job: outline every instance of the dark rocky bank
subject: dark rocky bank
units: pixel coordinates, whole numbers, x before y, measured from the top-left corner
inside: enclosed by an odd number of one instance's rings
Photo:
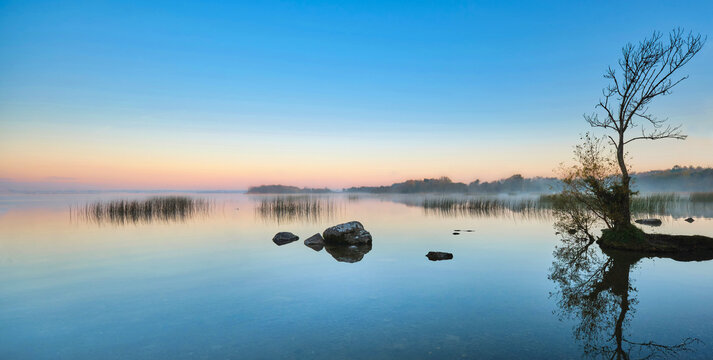
[[[704,260],[713,259],[713,238],[700,235],[686,235],[652,234],[646,233],[632,225],[631,228],[625,231],[616,232],[610,229],[606,229],[602,231],[602,235],[597,242],[603,250],[618,250],[638,253],[645,257],[662,257],[671,258],[684,261],[687,260]]]

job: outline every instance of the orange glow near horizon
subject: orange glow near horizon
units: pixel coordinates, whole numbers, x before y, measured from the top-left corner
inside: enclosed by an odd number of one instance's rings
[[[387,185],[406,180],[447,176],[456,181],[468,183],[475,180],[492,181],[518,174],[528,177],[539,176],[555,176],[558,165],[571,159],[572,146],[577,142],[576,133],[548,137],[543,134],[527,136],[521,131],[507,134],[481,131],[454,131],[408,134],[388,133],[360,134],[333,136],[336,131],[326,134],[319,131],[301,133],[297,142],[293,134],[277,131],[273,134],[230,131],[201,132],[190,129],[153,127],[140,132],[124,128],[81,127],[75,124],[36,124],[12,123],[3,125],[0,134],[0,182],[50,184],[55,189],[64,188],[131,189],[242,190],[254,185],[273,184],[340,189],[345,187]],[[713,140],[709,137],[692,136],[685,141],[634,142],[628,149],[632,156],[632,170],[639,171],[670,168],[675,165],[713,166],[713,158],[709,155]]]
[[[316,151],[308,155],[271,150],[250,156],[239,156],[227,151],[194,151],[178,148],[147,148],[135,147],[128,150],[108,146],[76,145],[69,144],[54,148],[40,143],[29,144],[10,141],[4,145],[0,160],[0,177],[15,182],[47,182],[79,186],[83,185],[109,189],[245,189],[251,185],[272,184],[293,185],[303,187],[328,187],[334,189],[355,186],[385,185],[406,180],[446,176],[461,182],[497,180],[518,173],[524,176],[555,176],[555,168],[569,156],[569,146],[541,146],[530,150],[516,147],[492,154],[481,148],[468,146],[433,152],[378,148],[351,153],[348,149],[337,148],[331,153]],[[704,139],[689,139],[685,147],[678,150],[673,146],[663,150],[640,144],[631,147],[633,153],[643,155],[635,158],[632,168],[636,171],[669,168],[675,164],[711,166],[711,162],[699,157],[695,163],[684,153],[693,148],[713,148],[711,141]],[[687,159],[688,163],[680,163],[675,159]]]

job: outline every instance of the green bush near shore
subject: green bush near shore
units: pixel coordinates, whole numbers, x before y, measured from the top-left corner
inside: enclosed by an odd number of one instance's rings
[[[639,228],[632,224],[624,229],[617,230],[611,229],[603,229],[601,238],[598,240],[601,246],[610,248],[634,250],[642,250],[650,248],[649,244],[646,240],[646,234]]]

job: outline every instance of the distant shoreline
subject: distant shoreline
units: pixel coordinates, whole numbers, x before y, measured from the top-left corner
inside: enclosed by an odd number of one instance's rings
[[[560,180],[554,177],[536,177],[526,178],[519,175],[515,175],[508,178],[487,182],[474,181],[470,183],[454,182],[447,177],[406,181],[382,186],[360,186],[334,190],[327,188],[303,188],[287,185],[267,185],[253,186],[246,190],[238,189],[219,190],[161,189],[150,190],[144,189],[68,189],[46,190],[27,188],[23,189],[21,184],[1,184],[6,188],[0,188],[0,194],[6,195],[21,194],[95,194],[118,193],[185,193],[208,194],[242,194],[257,195],[280,194],[319,194],[348,193],[393,194],[426,193],[464,193],[481,194],[504,193],[551,193],[559,191],[561,185]],[[713,168],[707,167],[675,167],[665,170],[654,170],[633,174],[634,182],[634,190],[650,193],[691,192],[713,192]]]
[[[342,192],[351,193],[396,194],[440,193],[462,193],[483,194],[506,193],[555,193],[561,191],[562,185],[561,181],[554,177],[535,177],[527,178],[516,174],[511,177],[490,182],[482,182],[476,180],[468,184],[460,182],[453,182],[449,177],[433,178],[428,178],[420,180],[409,180],[384,186],[365,186],[346,188]],[[634,184],[634,190],[645,192],[706,192],[713,191],[713,168],[675,166],[671,169],[650,171],[633,174]],[[329,189],[302,188],[284,185],[263,185],[251,187],[246,194],[322,194],[336,192]]]

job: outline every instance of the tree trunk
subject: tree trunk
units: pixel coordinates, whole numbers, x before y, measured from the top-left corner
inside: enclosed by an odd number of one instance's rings
[[[617,159],[621,174],[621,189],[618,189],[615,194],[615,200],[616,204],[612,204],[615,210],[613,221],[613,227],[616,229],[624,229],[631,225],[630,196],[630,177],[625,163],[624,142],[623,133],[621,133],[619,139],[619,145],[617,148]]]

